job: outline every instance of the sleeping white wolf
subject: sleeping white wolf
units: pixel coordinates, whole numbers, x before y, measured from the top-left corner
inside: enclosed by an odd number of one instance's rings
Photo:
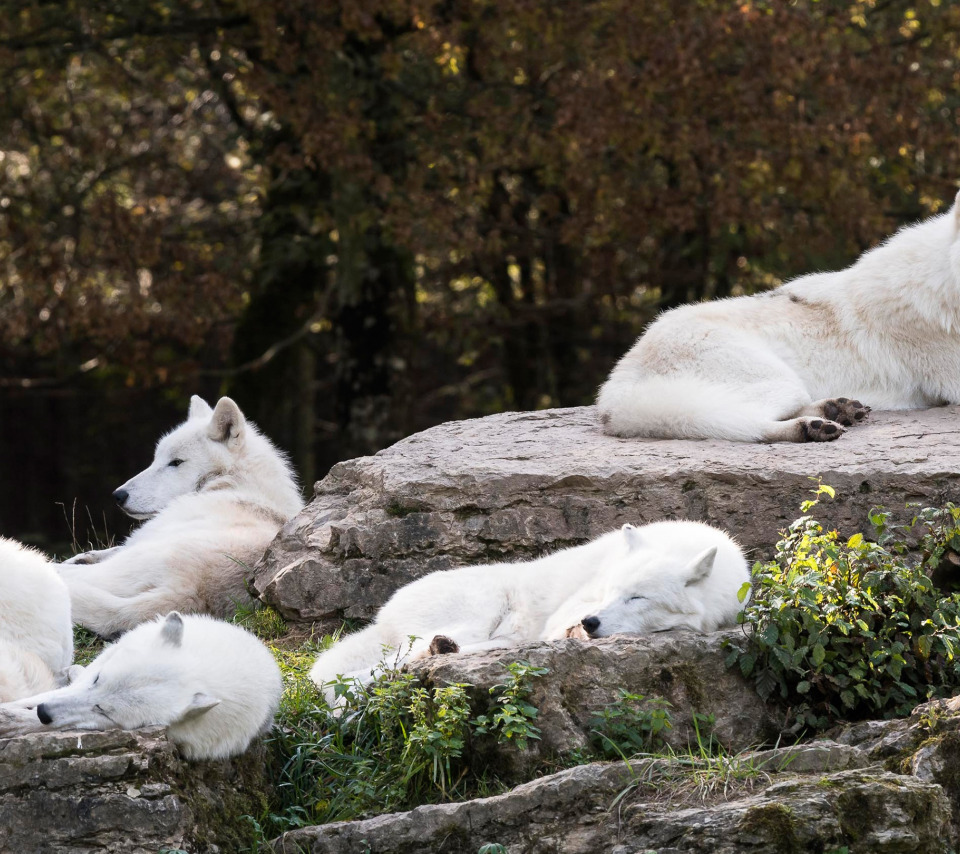
[[[0,702],[6,702],[53,688],[71,664],[73,656],[73,633],[68,590],[54,568],[43,555],[14,541],[0,538]]]
[[[175,612],[138,626],[104,649],[86,668],[72,667],[68,686],[0,706],[0,737],[48,729],[90,730],[123,729],[162,726],[188,759],[220,759],[243,753],[256,736],[270,730],[282,693],[282,677],[271,653],[254,635],[238,627],[204,615],[181,616]]]
[[[126,514],[146,521],[118,547],[81,554],[60,565],[61,574],[70,589],[74,621],[106,637],[149,619],[173,610],[225,616],[250,598],[245,588],[245,574],[262,555],[282,525],[303,507],[300,493],[287,459],[245,418],[234,401],[224,396],[212,410],[199,396],[192,397],[187,421],[159,440],[152,465],[117,489],[113,495]]]
[[[910,409],[960,403],[960,194],[949,211],[902,230],[843,271],[803,276],[765,294],[678,307],[656,319],[614,369],[597,396],[599,415],[604,431],[613,435],[664,438],[715,438],[745,441],[830,441],[875,409]]]
[[[566,636],[570,626],[580,625],[587,636],[597,638],[620,632],[652,632],[684,627],[706,632],[734,622],[741,606],[737,595],[749,576],[745,559],[738,545],[726,533],[696,521],[665,521],[638,528],[628,525],[584,545],[567,549],[530,562],[465,567],[432,573],[398,590],[379,612],[373,625],[346,637],[318,657],[310,673],[311,679],[325,688],[327,699],[333,701],[331,683],[339,676],[368,682],[386,651],[387,661],[401,663],[424,654],[435,639],[465,653]]]

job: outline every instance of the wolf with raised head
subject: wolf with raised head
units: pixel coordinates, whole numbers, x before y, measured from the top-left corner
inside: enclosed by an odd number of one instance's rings
[[[188,759],[221,759],[244,752],[256,736],[270,730],[282,693],[282,677],[272,654],[253,634],[237,626],[203,615],[182,616],[174,612],[138,626],[104,649],[87,667],[72,667],[70,685],[0,706],[0,737],[47,729],[80,730],[135,729],[152,726],[166,726],[168,736]]]
[[[403,587],[383,606],[372,625],[344,638],[318,657],[309,675],[333,699],[331,684],[340,676],[368,682],[381,660],[399,664],[432,651],[474,652],[533,641],[566,638],[571,625],[579,625],[588,637],[597,638],[620,632],[653,632],[683,627],[706,632],[734,622],[741,606],[738,595],[750,576],[739,546],[724,532],[696,521],[665,521],[638,528],[628,524],[587,544],[560,551],[530,562],[473,566],[434,572]]]
[[[682,306],[659,316],[621,360],[599,392],[597,404],[603,431],[621,437],[720,439],[753,442],[832,441],[865,418],[871,409],[918,409],[960,403],[960,194],[949,211],[902,230],[843,271],[806,275],[763,294]]]
[[[196,395],[192,398],[187,420],[159,440],[152,465],[113,492],[122,511],[145,522],[118,547],[81,554],[60,565],[61,574],[70,589],[74,621],[105,637],[132,628],[144,621],[173,610],[227,616],[238,604],[251,601],[245,587],[246,576],[282,526],[304,506],[292,469],[283,454],[246,419],[235,402],[223,396],[213,408]]]
[[[54,688],[73,661],[73,638],[69,592],[53,565],[41,553],[8,539],[0,538],[0,702],[5,702]]]

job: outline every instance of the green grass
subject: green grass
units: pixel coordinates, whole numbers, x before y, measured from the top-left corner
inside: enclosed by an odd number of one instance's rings
[[[693,720],[696,740],[681,750],[666,746],[654,752],[637,755],[651,760],[640,768],[631,784],[620,793],[612,806],[616,806],[629,797],[641,794],[652,797],[656,800],[678,805],[726,800],[767,784],[771,779],[768,759],[756,756],[752,749],[729,754],[711,735],[712,719],[696,714]],[[789,761],[775,770],[784,770]]]
[[[95,634],[76,624],[74,628],[74,664],[84,666],[88,665],[106,646],[107,642]]]

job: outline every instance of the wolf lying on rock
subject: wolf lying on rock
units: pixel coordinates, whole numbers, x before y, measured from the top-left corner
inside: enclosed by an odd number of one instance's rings
[[[400,589],[386,603],[371,626],[345,638],[318,657],[309,675],[333,701],[331,683],[339,676],[368,681],[388,649],[387,660],[400,664],[431,650],[473,652],[539,640],[566,638],[571,626],[579,625],[586,636],[594,638],[621,632],[652,632],[684,627],[706,632],[734,623],[741,606],[737,595],[750,576],[740,547],[726,533],[696,521],[664,521],[638,528],[628,525],[584,545],[567,549],[530,562],[466,567],[432,573]]]
[[[231,398],[221,398],[214,409],[197,396],[192,397],[187,421],[159,440],[152,465],[117,489],[114,495],[123,512],[145,522],[118,547],[81,554],[60,565],[60,572],[69,587],[75,622],[105,637],[172,610],[227,616],[241,602],[249,602],[244,575],[262,555],[282,525],[304,506],[292,471],[284,455],[247,420]]]
[[[603,431],[623,437],[722,439],[751,442],[833,441],[876,409],[919,409],[960,402],[960,194],[949,211],[902,230],[843,271],[806,275],[766,293],[678,307],[660,316],[618,363],[599,392],[597,403]]]
[[[270,730],[282,694],[282,678],[271,652],[251,632],[204,615],[182,616],[175,612],[136,627],[104,650],[88,667],[71,667],[70,685],[0,706],[0,737],[50,729],[84,730],[135,729],[151,726],[166,726],[168,736],[188,759],[221,759],[242,753],[256,736]]]

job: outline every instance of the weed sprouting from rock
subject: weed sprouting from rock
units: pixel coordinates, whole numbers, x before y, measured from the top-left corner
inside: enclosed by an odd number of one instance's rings
[[[526,749],[530,740],[540,740],[540,730],[532,723],[538,717],[538,709],[529,702],[532,687],[531,680],[544,675],[549,671],[545,668],[536,667],[525,661],[519,661],[506,665],[510,675],[506,682],[490,689],[491,694],[497,694],[494,707],[489,713],[477,717],[474,723],[478,734],[492,733],[496,735],[498,743],[502,744],[512,742],[521,750]]]
[[[589,721],[594,746],[602,756],[613,759],[625,758],[638,753],[648,752],[663,744],[663,734],[672,727],[671,704],[663,699],[629,692],[621,687],[618,699],[600,708]]]

